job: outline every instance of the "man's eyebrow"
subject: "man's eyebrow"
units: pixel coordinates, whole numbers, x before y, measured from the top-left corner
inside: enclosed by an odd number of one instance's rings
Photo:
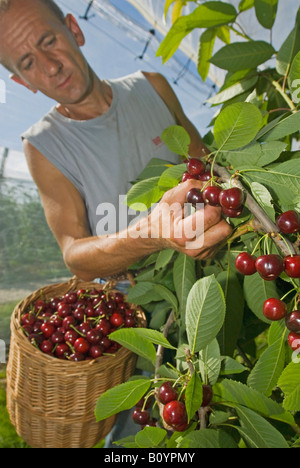
[[[46,31],[46,32],[41,35],[43,36],[41,36],[36,44],[36,48],[37,47],[41,46],[45,39],[49,36],[53,34],[53,32],[51,31]],[[24,61],[32,54],[30,53],[26,53],[26,54],[22,56],[18,62],[17,67],[18,65],[18,69]]]

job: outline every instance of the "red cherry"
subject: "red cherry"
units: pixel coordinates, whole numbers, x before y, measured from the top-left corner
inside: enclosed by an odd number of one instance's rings
[[[70,304],[64,303],[65,302],[60,302],[57,308],[58,315],[62,318],[64,318],[70,315],[71,315],[71,308]]]
[[[43,353],[47,354],[51,354],[54,348],[54,344],[50,341],[48,340],[44,340],[40,345],[40,349]]]
[[[300,255],[297,255],[293,256],[288,256],[284,258],[284,270],[287,275],[292,278],[300,278]]]
[[[56,357],[61,358],[65,358],[71,354],[70,348],[69,348],[67,344],[63,343],[60,344],[59,343],[55,350],[55,353]]]
[[[242,215],[243,211],[243,207],[239,209],[235,210],[231,209],[229,209],[222,207],[222,212],[225,217],[234,218],[238,218]]]
[[[35,316],[34,314],[30,312],[23,315],[21,319],[21,323],[24,327],[24,325],[33,326],[36,320]]]
[[[99,321],[95,327],[97,330],[101,331],[104,336],[108,335],[109,334],[111,329],[111,325],[109,321],[107,319],[103,318],[99,320]]]
[[[160,387],[158,391],[158,397],[161,403],[165,405],[166,404],[174,400],[177,400],[178,396],[178,394],[176,390],[169,381],[163,383]]]
[[[65,333],[64,338],[66,343],[71,343],[69,344],[74,345],[75,342],[79,337],[78,333],[74,330],[70,330]]]
[[[73,313],[74,318],[79,321],[82,322],[84,319],[85,313],[85,309],[81,307],[80,307],[76,309]]]
[[[197,204],[203,204],[204,202],[203,196],[201,191],[199,189],[195,188],[194,188],[190,190],[187,195],[187,202],[191,204],[192,204],[193,207],[196,207]]]
[[[78,352],[74,352],[76,353],[71,354],[69,357],[70,360],[76,362],[80,362],[85,360],[85,354]]]
[[[218,186],[207,186],[203,191],[203,196],[204,202],[212,206],[220,206],[220,194],[222,191],[222,189]]]
[[[281,214],[276,220],[276,222],[277,226],[282,233],[287,234],[292,234],[300,231],[300,217],[298,213],[292,210],[290,210]]]
[[[56,327],[53,324],[45,322],[45,323],[42,324],[40,329],[43,334],[45,338],[50,338],[55,331],[56,331]]]
[[[283,259],[278,255],[272,254],[270,255],[264,255],[257,258],[256,263],[256,268],[258,272],[263,279],[267,281],[271,281],[277,279],[284,270]]]
[[[62,301],[68,304],[75,304],[77,302],[78,298],[77,294],[75,293],[67,293],[63,296]]]
[[[300,333],[290,332],[288,336],[288,343],[290,347],[293,351],[300,349]]]
[[[97,359],[97,358],[102,356],[102,350],[100,346],[94,345],[90,348],[89,352],[89,356],[93,358],[93,359]]]
[[[121,327],[124,323],[124,319],[120,313],[115,312],[110,318],[110,322],[113,327]]]
[[[85,338],[80,337],[75,341],[74,346],[75,351],[79,353],[84,354],[88,352],[90,348],[90,344],[89,343]]]
[[[200,160],[195,158],[192,158],[188,161],[187,166],[187,170],[189,173],[190,174],[194,176],[198,176],[204,173],[205,171],[205,167],[204,163]]]
[[[212,178],[211,171],[206,171],[197,177],[199,181],[207,182],[211,180]]]
[[[125,317],[124,322],[124,326],[127,328],[134,328],[136,324],[135,319],[132,317]]]
[[[181,425],[187,424],[188,418],[187,419],[187,414],[185,406],[183,402],[177,400],[173,400],[165,405],[163,411],[163,418],[167,424],[173,428],[177,426],[177,428],[183,426]]]
[[[65,331],[68,331],[73,328],[71,327],[74,326],[76,324],[76,320],[74,316],[68,316],[63,319],[62,326]]]
[[[222,207],[228,209],[233,210],[237,210],[241,208],[244,203],[244,198],[245,200],[244,194],[242,190],[236,187],[233,187],[233,188],[222,190],[220,194],[220,203]]]
[[[87,339],[90,343],[95,345],[99,343],[102,337],[102,333],[100,331],[93,329],[89,330],[88,330],[86,334]]]
[[[64,341],[64,334],[60,331],[57,330],[52,334],[51,339],[51,340],[54,344],[59,343],[63,343]]]
[[[286,325],[287,329],[291,331],[296,333],[300,333],[300,310],[296,310],[294,311],[286,317],[285,322],[286,320]]]
[[[212,387],[209,385],[203,385],[202,390],[203,388],[203,396],[202,405],[200,406],[205,407],[210,405],[213,395]]]
[[[287,308],[286,304],[282,301],[276,298],[271,298],[267,300],[266,300],[263,307],[263,313],[265,317],[269,320],[274,321],[278,321],[284,318],[287,314]]]
[[[182,182],[186,182],[188,180],[193,180],[197,179],[197,176],[194,176],[188,172],[184,172],[184,174],[182,176]]]
[[[46,303],[46,302],[41,299],[36,301],[34,306],[35,310],[35,312],[39,314],[40,313],[45,311],[48,307]]]
[[[257,272],[256,267],[256,257],[251,255],[247,252],[243,252],[237,256],[235,263],[236,269],[242,274],[246,276],[249,276],[254,274]]]
[[[136,407],[133,412],[132,414],[132,418],[135,423],[143,426],[147,424],[149,424],[148,423],[150,419],[150,413],[147,411],[142,411],[142,409],[138,407]]]

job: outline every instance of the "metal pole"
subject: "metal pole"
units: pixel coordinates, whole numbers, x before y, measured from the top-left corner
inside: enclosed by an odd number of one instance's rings
[[[2,156],[1,164],[0,169],[0,178],[4,178],[4,174],[5,164],[8,157],[9,151],[9,149],[8,148],[4,148],[4,150]]]

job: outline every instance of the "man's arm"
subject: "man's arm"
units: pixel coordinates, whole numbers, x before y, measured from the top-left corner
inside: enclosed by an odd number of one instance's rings
[[[184,112],[182,107],[174,91],[164,76],[158,73],[142,72],[145,76],[173,114],[178,125],[184,127],[191,137],[191,142],[189,150],[189,155],[193,157],[202,157],[210,153],[205,146],[197,129],[188,118]]]
[[[100,277],[104,278],[124,271],[133,263],[150,254],[168,248],[173,248],[196,258],[203,258],[211,255],[218,244],[224,240],[231,232],[230,226],[221,218],[221,210],[209,206],[183,221],[183,211],[181,207],[185,203],[187,191],[193,187],[201,188],[201,181],[188,181],[167,192],[153,212],[137,224],[122,232],[121,236],[115,235],[92,237],[89,230],[85,206],[80,194],[70,181],[43,156],[38,150],[25,140],[24,145],[24,150],[32,176],[38,187],[49,227],[55,236],[63,254],[64,261],[71,272],[80,278],[88,281]],[[200,233],[200,246],[192,250],[186,249],[186,241],[192,239],[178,238],[174,228],[179,224],[186,233],[190,224],[197,224],[197,217],[199,226],[203,226],[204,232]],[[170,235],[162,233],[161,225],[170,226]],[[170,211],[168,206],[177,202],[177,213]]]

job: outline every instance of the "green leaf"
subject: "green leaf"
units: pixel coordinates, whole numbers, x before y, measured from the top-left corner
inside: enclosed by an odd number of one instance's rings
[[[201,406],[203,400],[203,396],[202,383],[200,378],[196,371],[192,376],[187,385],[185,393],[185,404],[188,416],[188,421],[190,421]]]
[[[170,189],[177,186],[180,181],[181,181],[183,173],[186,171],[186,164],[179,164],[174,166],[170,167],[163,172],[158,182],[158,185],[162,191],[165,191],[166,189]]]
[[[289,86],[292,96],[293,100],[295,103],[299,103],[300,99],[299,98],[300,72],[300,52],[298,52],[293,61],[291,67],[288,77],[288,82]]]
[[[238,448],[237,444],[231,436],[226,432],[222,430],[208,429],[203,429],[203,430],[191,432],[185,436],[183,438],[179,445],[179,448],[202,448],[206,449],[223,448]]]
[[[228,106],[221,112],[215,122],[214,133],[215,138],[218,148],[224,150],[233,150],[244,146],[251,142],[256,135],[262,124],[262,116],[258,108],[253,104],[242,102],[244,103],[236,103]]]
[[[186,328],[189,346],[192,354],[194,354],[205,348],[216,336],[220,330],[223,324],[225,316],[225,301],[223,292],[221,287],[213,275],[201,279],[196,282],[188,295],[186,313]]]
[[[244,174],[246,178],[264,185],[270,192],[274,200],[283,205],[290,205],[299,197],[300,189],[300,167],[298,159],[294,159],[277,165],[274,169],[262,170],[258,170],[252,169]]]
[[[270,323],[263,314],[263,306],[265,301],[271,297],[280,298],[276,286],[276,282],[267,282],[262,279],[258,273],[254,275],[250,276],[246,276],[244,279],[244,293],[247,304],[251,311],[261,320],[266,323]]]
[[[154,344],[161,345],[165,348],[172,349],[176,349],[175,347],[171,345],[161,332],[147,328],[134,328],[134,333],[144,339]]]
[[[128,292],[127,297],[128,302],[133,304],[140,305],[145,305],[149,303],[161,300],[161,295],[153,290],[153,282],[144,281],[143,282],[139,282],[134,286],[130,288]]]
[[[263,141],[270,141],[279,140],[287,136],[297,132],[300,130],[300,111],[290,115],[282,120],[270,131],[263,137]]]
[[[98,422],[122,411],[128,410],[134,407],[139,400],[146,394],[151,385],[151,380],[147,379],[139,379],[137,380],[131,381],[121,384],[110,389],[100,396],[97,402],[95,410],[95,417]]]
[[[167,288],[166,287],[159,284],[153,284],[153,289],[156,293],[160,295],[162,299],[170,303],[175,313],[175,315],[178,311],[178,302],[176,296]]]
[[[154,363],[156,362],[156,350],[152,343],[147,339],[142,336],[133,328],[124,328],[116,330],[109,335],[109,339],[115,341],[133,352],[138,355]]]
[[[262,417],[253,411],[247,408],[241,406],[236,408],[237,413],[240,419],[242,435],[252,448],[289,448],[288,444],[280,432],[274,428],[271,424]]]
[[[198,66],[198,71],[204,83],[209,73],[210,65],[211,65],[209,61],[212,56],[215,42],[217,35],[217,30],[214,28],[209,28],[203,32],[200,38],[198,57],[198,61],[197,68]]]
[[[252,370],[248,378],[247,382],[249,386],[263,393],[267,396],[271,395],[273,390],[277,383],[277,381],[284,368],[285,362],[285,335],[283,339],[282,337],[266,349],[260,357],[255,366]]]
[[[205,29],[217,26],[221,26],[233,22],[237,15],[235,8],[231,5],[218,1],[208,1],[196,8],[190,15],[180,17],[174,24],[162,42],[157,52],[157,56],[162,56],[164,63],[171,58],[178,48],[182,40],[191,32],[196,28],[205,28]]]
[[[218,335],[218,340],[221,349],[221,353],[224,355],[232,356],[236,347],[237,341],[239,337],[244,315],[244,307],[245,301],[242,287],[235,271],[228,270],[220,273],[217,277],[217,279],[223,290],[226,303],[226,317],[223,326]]]
[[[145,427],[144,429],[140,431],[136,434],[135,441],[138,447],[141,448],[157,448],[161,446],[161,445],[164,441],[167,435],[167,431],[161,428],[155,427]]]
[[[213,388],[215,402],[229,406],[242,405],[256,411],[265,417],[269,417],[276,420],[286,423],[293,426],[295,423],[293,416],[285,411],[283,407],[278,403],[267,397],[256,390],[251,388],[246,385],[236,381],[228,379],[226,379],[221,383],[216,384]]]
[[[221,364],[220,375],[224,376],[234,374],[238,374],[243,372],[247,370],[243,365],[234,359],[228,356],[224,356],[223,358],[222,356]]]
[[[265,62],[271,58],[275,52],[274,48],[269,43],[262,41],[252,41],[248,42],[238,42],[227,45],[220,49],[209,61],[219,68],[233,72],[241,70],[256,68],[259,65]]]
[[[199,356],[199,367],[202,379],[203,382],[212,385],[216,383],[219,377],[221,367],[221,363],[220,348],[217,339],[215,339],[204,348],[204,349],[200,351]]]
[[[278,385],[285,394],[285,398],[283,404],[283,406],[286,410],[294,412],[300,411],[300,372],[299,357],[297,356],[297,362],[292,362],[285,368],[280,377],[278,381]]]
[[[216,105],[223,103],[251,89],[253,89],[258,80],[258,75],[252,77],[243,79],[239,82],[229,87],[207,100],[207,102],[211,104]]]
[[[161,177],[152,177],[152,178],[140,181],[134,184],[127,194],[126,198],[126,202],[129,207],[134,210],[139,211],[147,211],[151,206],[159,201],[164,193],[164,191],[159,188],[158,183]]]
[[[177,258],[174,263],[173,270],[173,277],[176,295],[179,302],[180,322],[183,327],[185,332],[185,324],[186,304],[189,292],[196,281],[195,263],[194,259],[180,252]]]
[[[137,178],[137,182],[139,181],[161,176],[162,173],[169,167],[170,163],[169,161],[160,159],[158,158],[152,158]]]
[[[261,148],[262,153],[256,164],[261,167],[267,166],[278,159],[287,146],[287,143],[286,143],[279,141],[269,141],[271,142],[262,143]]]
[[[264,210],[271,220],[274,222],[276,217],[274,207],[272,203],[272,197],[270,193],[265,186],[259,183],[255,182],[254,181],[251,185],[251,190],[254,197],[259,204]]]
[[[255,6],[256,16],[258,20],[263,27],[267,29],[271,29],[273,26],[276,18],[278,6],[278,0],[255,0]]]
[[[178,154],[183,156],[187,156],[189,151],[189,146],[191,142],[190,136],[186,130],[181,126],[176,125],[166,128],[162,133],[161,138],[166,145],[172,153]]]
[[[256,0],[241,0],[239,6],[239,11],[242,12],[247,10],[253,7],[254,7],[254,1]]]
[[[296,19],[296,23],[294,28],[289,35],[282,45],[277,55],[276,68],[278,73],[284,76],[287,72],[295,56],[298,52],[300,48],[300,15],[298,14]]]
[[[159,270],[166,267],[171,261],[172,260],[175,253],[176,252],[172,249],[167,249],[160,251],[156,261],[155,268],[157,270]]]

